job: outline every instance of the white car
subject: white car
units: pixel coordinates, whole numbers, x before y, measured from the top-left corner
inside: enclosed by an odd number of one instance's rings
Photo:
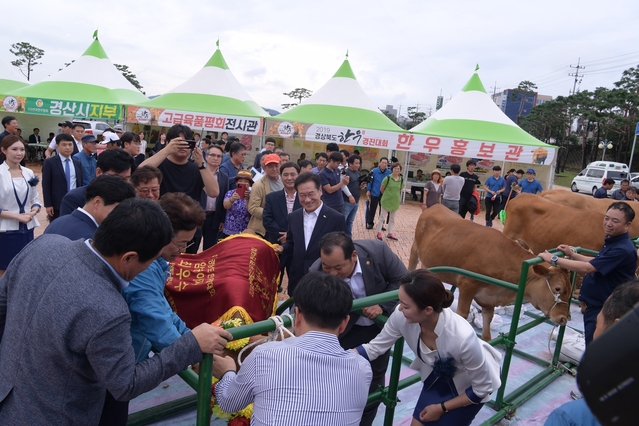
[[[107,129],[111,127],[108,123],[104,122],[92,121],[78,120],[74,120],[73,123],[81,124],[85,129],[85,134],[90,134],[96,136],[100,135]]]
[[[571,191],[576,192],[583,191],[594,195],[596,191],[602,184],[604,179],[609,178],[613,179],[615,183],[612,189],[607,193],[610,195],[612,191],[619,188],[621,180],[629,178],[629,167],[625,164],[606,161],[597,161],[591,163],[574,178],[571,184]]]

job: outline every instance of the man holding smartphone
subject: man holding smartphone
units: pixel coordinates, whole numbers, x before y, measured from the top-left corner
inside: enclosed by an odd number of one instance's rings
[[[219,186],[216,177],[206,169],[206,164],[201,149],[186,140],[193,140],[193,134],[189,126],[175,125],[168,130],[166,138],[168,142],[165,148],[143,162],[140,166],[150,165],[158,168],[162,173],[163,177],[160,187],[160,195],[170,192],[183,192],[199,203],[201,198],[202,189],[210,197],[217,197],[219,193]],[[202,231],[199,227],[193,239],[187,246],[186,252],[194,254],[198,252],[202,236]],[[192,155],[193,161],[188,161]]]

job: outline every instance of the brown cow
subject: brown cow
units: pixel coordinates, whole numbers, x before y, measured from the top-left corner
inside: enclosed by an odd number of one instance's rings
[[[520,275],[522,262],[535,256],[498,231],[465,220],[442,205],[438,204],[422,212],[417,224],[409,262],[409,270],[415,270],[419,259],[424,267],[446,266],[457,267],[512,283],[518,283]],[[539,264],[530,268],[524,296],[538,309],[558,324],[566,324],[569,312],[568,300],[570,292],[569,273],[565,269]],[[490,325],[492,320],[495,306],[503,306],[514,302],[516,295],[513,291],[481,282],[467,277],[450,273],[440,273],[441,279],[457,286],[459,290],[457,313],[467,319],[473,298],[482,308],[483,322],[482,339],[491,340]]]
[[[594,250],[600,250],[604,242],[605,234],[603,228],[603,214],[593,210],[585,210],[555,203],[546,198],[530,194],[522,194],[510,201],[507,207],[507,217],[503,232],[508,238],[524,240],[535,254],[562,244],[566,244]],[[629,230],[631,236],[639,235],[639,221],[634,221]],[[585,198],[587,198],[576,194],[569,194]]]
[[[585,210],[591,210],[596,211],[604,215],[612,202],[620,201],[609,198],[601,199],[597,199],[587,195],[582,195],[564,190],[546,190],[541,193],[542,197],[559,204]],[[636,217],[639,217],[639,202],[633,201],[625,201],[632,207],[635,212]],[[639,235],[631,232],[631,236]]]

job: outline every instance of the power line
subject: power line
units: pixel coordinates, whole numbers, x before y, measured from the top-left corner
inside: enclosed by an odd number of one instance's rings
[[[631,55],[639,54],[639,51],[636,51],[628,53],[614,56],[597,60],[589,61],[584,62],[585,65],[591,65],[598,62],[607,61],[613,59]],[[628,59],[629,58],[624,58],[624,60]]]

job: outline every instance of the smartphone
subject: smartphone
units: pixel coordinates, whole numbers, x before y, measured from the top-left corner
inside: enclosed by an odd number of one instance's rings
[[[197,141],[193,140],[185,140],[189,145],[189,149],[192,150],[196,147]]]
[[[238,185],[237,183],[236,191],[240,197],[240,198],[244,199],[245,197],[246,192],[247,188],[247,185],[243,183],[239,183]]]

